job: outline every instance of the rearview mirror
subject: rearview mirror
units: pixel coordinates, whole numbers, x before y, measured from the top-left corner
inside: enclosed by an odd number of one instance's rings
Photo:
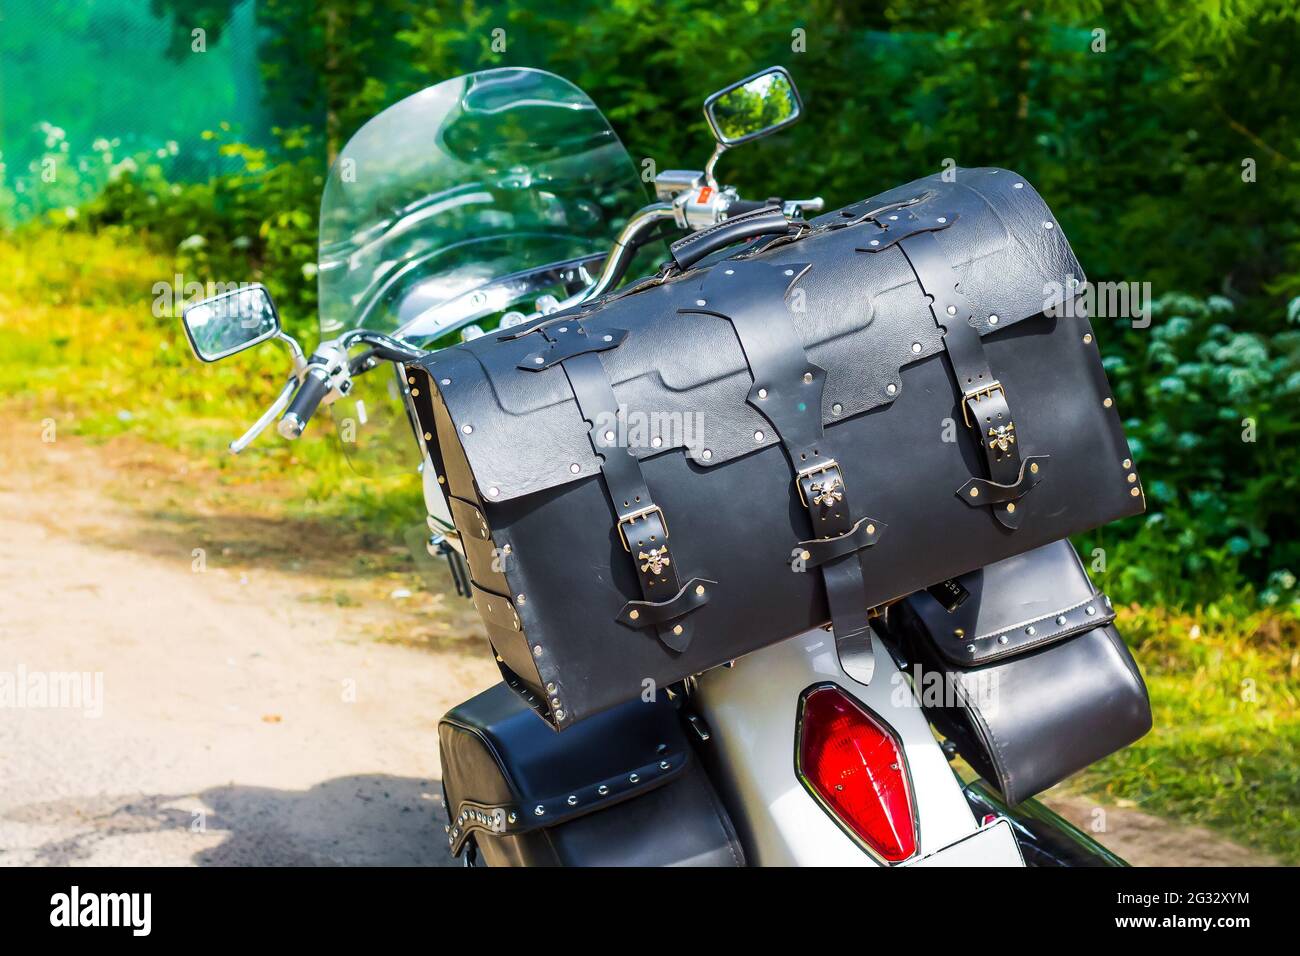
[[[280,333],[279,317],[268,291],[260,283],[250,285],[193,303],[183,310],[182,320],[194,353],[204,362],[213,362],[251,347]]]
[[[801,114],[802,104],[793,80],[784,67],[771,67],[711,95],[705,100],[704,111],[715,137],[722,146],[730,147],[770,134],[795,122]]]

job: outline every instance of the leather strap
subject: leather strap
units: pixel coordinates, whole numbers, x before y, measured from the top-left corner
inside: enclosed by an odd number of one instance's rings
[[[744,352],[754,381],[746,400],[774,427],[796,472],[795,487],[813,528],[814,540],[801,543],[808,562],[821,568],[834,633],[842,664],[851,677],[865,685],[873,675],[874,657],[865,587],[858,549],[874,544],[885,525],[874,519],[853,520],[845,480],[821,421],[825,371],[810,361],[786,309],[786,296],[795,282],[811,267],[806,264],[776,265],[758,261],[727,260],[716,265],[705,278],[696,307],[680,311],[712,314],[730,321]]]
[[[693,634],[690,622],[682,617],[708,602],[709,590],[701,579],[693,579],[685,588],[680,581],[669,543],[668,519],[654,501],[637,458],[629,448],[620,446],[618,436],[625,433],[624,410],[618,403],[598,351],[614,346],[605,341],[605,334],[589,334],[576,319],[539,330],[559,355],[582,417],[590,424],[589,437],[594,451],[601,459],[606,491],[617,517],[617,534],[631,557],[645,602],[627,602],[617,619],[632,628],[653,628],[662,644],[677,653],[687,649]],[[612,339],[622,341],[618,334],[610,333]]]
[[[923,293],[927,296],[936,325],[945,331],[943,339],[961,396],[962,421],[975,433],[984,456],[989,483],[998,489],[982,488],[971,497],[969,482],[956,492],[969,506],[990,506],[994,517],[1005,527],[1014,531],[1019,525],[1023,514],[1014,503],[1041,479],[1041,460],[1032,482],[1022,482],[1022,463],[1015,423],[1005,390],[992,371],[978,330],[970,324],[975,307],[960,290],[958,277],[935,237],[935,232],[951,225],[956,216],[938,216],[920,221],[910,209],[900,208],[871,220],[881,229],[858,251],[875,252],[896,244],[913,270]]]

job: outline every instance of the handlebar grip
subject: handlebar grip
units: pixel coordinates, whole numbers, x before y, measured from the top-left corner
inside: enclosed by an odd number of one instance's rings
[[[311,365],[278,426],[279,433],[285,438],[291,440],[297,439],[302,433],[310,419],[330,390],[327,373],[322,365]]]
[[[742,240],[764,235],[784,235],[790,231],[791,225],[779,206],[766,205],[756,210],[729,218],[721,223],[677,241],[669,247],[678,267],[684,270],[711,253]]]
[[[732,219],[738,216],[748,214],[771,206],[782,207],[782,202],[774,198],[763,200],[747,200],[739,199],[731,203],[727,208],[728,217]]]

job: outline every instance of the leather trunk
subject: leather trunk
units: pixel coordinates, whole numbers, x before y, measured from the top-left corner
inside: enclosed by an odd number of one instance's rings
[[[870,640],[866,611],[931,584],[1143,510],[1142,491],[1101,364],[1095,332],[1082,310],[1082,271],[1054,216],[1028,183],[1005,169],[961,169],[951,182],[937,174],[820,217],[788,234],[733,246],[584,306],[435,353],[406,371],[426,448],[465,545],[475,598],[506,680],[556,729],[819,624],[833,623],[837,644]]]

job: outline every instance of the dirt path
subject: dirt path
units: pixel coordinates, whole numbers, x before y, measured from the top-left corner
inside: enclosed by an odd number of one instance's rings
[[[0,611],[0,675],[89,672],[88,697],[77,707],[6,706],[0,710],[0,751],[6,758],[0,789],[0,864],[443,864],[436,720],[448,707],[498,679],[469,612],[441,606],[437,597],[402,597],[389,578],[359,583],[329,564],[329,542],[296,525],[238,515],[187,515],[157,504],[186,494],[187,466],[180,458],[125,441],[94,448],[66,438],[46,445],[30,420],[0,426],[0,577],[9,584]],[[1183,829],[1131,809],[1106,808],[1106,832],[1097,836],[1135,864],[1243,864],[1269,861],[1203,830]],[[1092,802],[1065,794],[1048,801],[1085,830],[1096,820]]]
[[[9,585],[0,618],[0,671],[102,673],[102,716],[85,716],[86,709],[21,707],[0,709],[0,751],[7,758],[0,786],[0,862],[8,864],[437,864],[450,862],[442,848],[435,722],[448,707],[498,678],[489,657],[381,643],[357,633],[381,621],[400,629],[404,613],[398,602],[381,599],[341,609],[327,599],[338,583],[315,575],[241,566],[219,549],[196,571],[193,545],[114,499],[109,486],[123,478],[102,468],[118,449],[92,449],[64,439],[47,446],[18,431],[6,437],[0,484],[0,575]]]

